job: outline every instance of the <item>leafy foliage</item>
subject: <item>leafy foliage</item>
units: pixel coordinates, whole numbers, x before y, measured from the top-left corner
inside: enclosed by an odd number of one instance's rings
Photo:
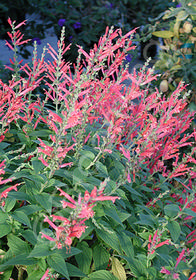
[[[39,60],[35,49],[32,65],[23,65],[17,61],[18,45],[26,43],[18,29],[26,22],[17,25],[9,19],[13,31],[9,35],[11,41],[6,43],[14,52],[15,59],[12,63],[13,76],[7,85],[1,81],[0,98],[0,145],[1,149],[0,162],[1,207],[0,212],[1,253],[0,268],[2,279],[38,279],[59,278],[74,279],[79,277],[83,279],[150,279],[190,279],[194,277],[195,257],[195,177],[195,148],[196,132],[191,130],[191,125],[194,114],[189,112],[186,100],[179,97],[179,93],[187,88],[181,83],[167,100],[150,83],[157,78],[149,67],[130,73],[123,63],[128,52],[134,50],[130,37],[134,35],[133,30],[123,36],[121,28],[116,30],[107,28],[104,35],[89,53],[78,47],[78,58],[74,68],[62,58],[68,49],[64,42],[64,28],[58,46],[58,53],[49,45],[47,50],[53,61],[44,61],[44,55]],[[182,149],[186,149],[186,154],[182,153]],[[124,84],[127,79],[129,84]]]

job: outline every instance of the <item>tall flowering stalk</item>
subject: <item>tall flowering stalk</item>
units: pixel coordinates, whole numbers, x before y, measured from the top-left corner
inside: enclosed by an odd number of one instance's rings
[[[68,194],[58,187],[58,189],[60,192],[60,196],[64,196],[68,201],[61,201],[63,208],[69,207],[73,210],[68,218],[61,216],[51,215],[53,221],[52,221],[47,217],[43,220],[48,223],[55,232],[55,238],[42,233],[42,238],[45,238],[56,243],[57,248],[60,249],[65,246],[71,246],[74,237],[80,238],[85,231],[87,227],[84,222],[90,218],[93,218],[94,214],[93,207],[96,206],[97,201],[106,201],[110,200],[114,203],[116,199],[120,198],[116,196],[106,196],[103,194],[104,188],[98,191],[96,187],[90,193],[86,190],[83,199],[79,193],[78,201],[76,201]],[[57,221],[61,224],[58,227],[54,222]]]

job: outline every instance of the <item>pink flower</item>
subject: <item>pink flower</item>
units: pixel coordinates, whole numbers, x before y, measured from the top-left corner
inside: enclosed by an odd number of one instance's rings
[[[185,253],[185,249],[184,248],[177,259],[176,263],[175,268],[177,267],[179,263],[182,259]]]
[[[48,268],[40,280],[50,280],[50,278],[48,274],[49,272],[49,268]]]
[[[164,267],[163,266],[160,272],[165,274],[170,275],[172,273]]]
[[[13,186],[9,187],[1,193],[0,199],[5,198],[7,198],[8,193],[12,190],[18,191],[17,190],[17,186],[21,184],[18,183]]]

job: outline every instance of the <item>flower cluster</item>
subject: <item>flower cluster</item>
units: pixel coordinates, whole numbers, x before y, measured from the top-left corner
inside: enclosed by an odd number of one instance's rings
[[[155,249],[160,247],[164,245],[168,245],[170,244],[170,240],[168,239],[164,241],[160,242],[160,238],[161,234],[156,231],[153,237],[153,240],[152,237],[153,236],[149,235],[148,252],[149,254],[153,254],[155,251]]]
[[[80,194],[77,202],[68,194],[58,187],[58,189],[60,192],[60,196],[64,196],[68,201],[62,200],[62,207],[64,208],[68,207],[74,210],[70,214],[69,218],[61,216],[51,215],[53,222],[47,217],[43,220],[48,223],[55,232],[55,238],[47,235],[42,232],[42,238],[45,238],[56,243],[57,248],[60,249],[65,246],[71,246],[73,237],[80,238],[83,232],[85,232],[86,227],[85,225],[85,221],[93,217],[95,213],[94,214],[93,207],[96,205],[97,201],[111,201],[114,203],[116,199],[120,198],[116,196],[106,196],[103,194],[104,188],[98,191],[96,187],[90,193],[86,190],[83,199]],[[54,222],[57,221],[61,223],[58,227]]]

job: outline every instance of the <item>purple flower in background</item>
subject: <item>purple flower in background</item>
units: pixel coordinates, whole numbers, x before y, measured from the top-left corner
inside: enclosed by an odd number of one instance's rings
[[[107,3],[109,4],[105,4],[105,7],[108,9],[112,9],[114,5],[111,3]]]
[[[41,41],[40,38],[36,37],[32,39],[32,42],[35,42],[36,40],[37,44],[37,45],[41,45]]]
[[[131,54],[128,54],[128,56],[127,54],[125,58],[127,62],[131,62],[132,61],[132,57]]]
[[[79,22],[77,22],[73,25],[74,29],[80,29],[81,27],[81,23]]]
[[[59,19],[58,21],[58,25],[62,27],[65,23],[67,21],[64,19]]]
[[[182,7],[182,4],[180,3],[176,5],[176,8],[178,8]]]

